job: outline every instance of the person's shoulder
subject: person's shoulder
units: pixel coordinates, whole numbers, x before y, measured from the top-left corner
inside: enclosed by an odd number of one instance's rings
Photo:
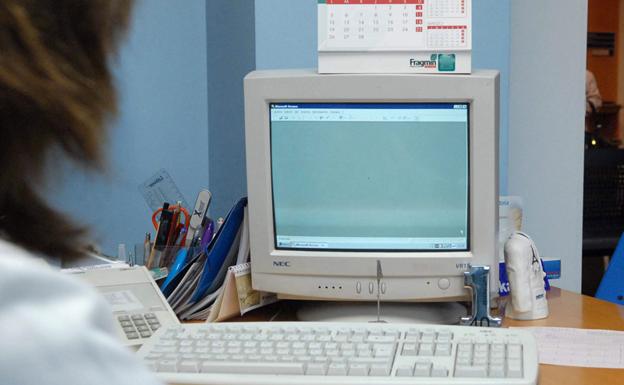
[[[0,294],[0,316],[11,316],[11,310],[19,308],[25,321],[33,323],[33,328],[39,322],[48,326],[56,326],[64,329],[72,326],[87,325],[108,333],[113,333],[110,312],[108,306],[95,289],[77,278],[61,273],[59,269],[51,266],[42,258],[17,245],[0,239]],[[30,313],[35,311],[39,316]]]
[[[83,384],[104,385],[157,384],[156,380],[117,339],[114,333],[110,307],[94,288],[75,277],[66,275],[48,265],[35,255],[11,243],[0,240],[0,336],[4,346],[10,346],[10,350],[0,356],[0,371],[3,382],[27,385],[40,383],[41,378],[46,378],[46,384],[63,385]]]
[[[0,238],[0,288],[5,289],[0,291],[13,293],[13,296],[0,296],[0,306],[8,301],[25,300],[48,301],[55,297],[80,297],[87,298],[93,301],[100,301],[99,296],[94,289],[76,278],[63,274],[56,268],[51,266],[40,256],[36,255],[21,247]]]

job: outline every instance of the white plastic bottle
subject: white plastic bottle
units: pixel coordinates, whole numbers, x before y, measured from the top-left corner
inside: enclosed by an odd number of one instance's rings
[[[533,320],[545,318],[549,315],[548,305],[544,285],[545,276],[537,248],[529,236],[521,232],[514,232],[505,243],[504,250],[506,269],[509,280],[511,296],[511,309],[506,309],[506,316],[513,319],[522,320]]]

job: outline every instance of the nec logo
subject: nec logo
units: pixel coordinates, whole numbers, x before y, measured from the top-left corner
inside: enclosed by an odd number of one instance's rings
[[[291,265],[289,261],[273,261],[273,266],[276,267],[290,267]]]

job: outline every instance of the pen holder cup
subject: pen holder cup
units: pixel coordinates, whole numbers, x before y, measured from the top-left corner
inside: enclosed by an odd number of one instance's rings
[[[128,263],[140,265],[144,265],[150,269],[153,268],[161,268],[165,267],[171,269],[172,265],[174,265],[178,259],[188,260],[194,256],[200,251],[200,247],[188,248],[183,248],[179,246],[169,246],[155,250],[145,248],[143,244],[136,244],[134,248],[133,260]],[[180,252],[183,250],[187,252],[185,258],[180,258]]]

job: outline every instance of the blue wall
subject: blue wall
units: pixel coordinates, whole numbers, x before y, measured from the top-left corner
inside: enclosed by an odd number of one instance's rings
[[[316,31],[317,0],[222,0],[173,2],[165,0],[143,0],[138,2],[131,29],[115,66],[120,96],[120,115],[111,128],[107,152],[109,166],[105,175],[95,176],[63,163],[59,168],[65,170],[64,177],[57,177],[48,190],[52,203],[92,228],[94,237],[107,253],[115,253],[117,243],[140,244],[146,231],[152,231],[148,208],[136,187],[160,168],[168,170],[191,205],[201,188],[210,188],[214,198],[210,212],[213,217],[224,216],[235,200],[245,194],[244,135],[242,77],[255,66],[259,69],[317,67]],[[509,38],[510,0],[475,0],[474,5],[474,68],[497,68],[502,71],[501,132],[501,194],[507,191],[507,150],[509,75]]]
[[[258,69],[287,68],[309,68],[317,66],[317,0],[256,0],[256,65]],[[473,68],[483,68],[501,70],[501,119],[500,142],[500,193],[506,194],[507,190],[509,91],[510,25],[510,0],[473,0]]]
[[[208,147],[206,5],[203,1],[174,2],[166,0],[144,0],[138,2],[127,40],[121,50],[115,69],[120,97],[120,113],[117,121],[112,124],[107,150],[108,162],[107,174],[98,176],[88,175],[66,164],[64,178],[50,187],[49,195],[53,203],[82,223],[91,225],[95,241],[101,243],[105,252],[116,253],[118,243],[141,243],[146,231],[153,231],[150,220],[151,213],[136,187],[159,169],[164,167],[171,174],[187,201],[194,202],[198,191],[208,186],[209,177],[208,160]]]
[[[511,11],[511,0],[473,0],[473,68],[495,69],[501,71],[500,126],[499,156],[500,176],[499,183],[500,195],[506,195],[508,191],[508,169],[509,157],[508,153],[509,113],[510,47],[511,33],[510,29]]]
[[[207,2],[208,68],[208,83],[209,95],[208,106],[210,144],[209,151],[210,187],[213,197],[209,215],[215,218],[226,215],[237,199],[246,195],[246,175],[245,171],[243,77],[255,67],[255,57],[254,2],[246,0],[212,0]]]

